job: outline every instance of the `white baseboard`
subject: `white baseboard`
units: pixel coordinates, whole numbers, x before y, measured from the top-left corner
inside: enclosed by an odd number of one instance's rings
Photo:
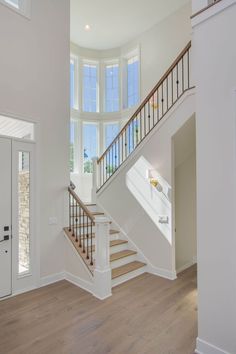
[[[155,267],[155,266],[149,264],[147,269],[147,273],[148,272],[154,275],[171,280],[175,280],[177,278],[176,273],[175,271],[171,271],[164,269]]]
[[[93,288],[94,287],[93,283],[87,282],[89,281],[84,280],[81,278],[74,275],[69,272],[66,271],[65,274],[65,279],[71,283],[94,295]]]
[[[176,270],[177,275],[178,274],[189,268],[197,263],[197,258],[195,257],[193,257],[193,260],[185,264]]]
[[[64,279],[65,279],[65,273],[63,272],[59,272],[61,273],[57,273],[44,277],[43,276],[40,280],[40,287],[49,285],[55,283]]]
[[[197,338],[197,344],[196,353],[199,354],[230,354],[230,353],[223,350],[203,340],[199,338]]]
[[[32,286],[19,290],[15,291],[10,295],[6,296],[2,298],[0,298],[0,301],[3,301],[14,297],[18,295],[24,294],[24,293],[37,289],[37,286]]]

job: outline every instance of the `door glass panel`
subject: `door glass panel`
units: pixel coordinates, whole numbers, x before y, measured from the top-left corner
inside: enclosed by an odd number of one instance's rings
[[[20,151],[18,156],[19,160],[18,173],[18,228],[19,232],[18,263],[18,275],[26,274],[30,272],[30,153],[28,152]]]

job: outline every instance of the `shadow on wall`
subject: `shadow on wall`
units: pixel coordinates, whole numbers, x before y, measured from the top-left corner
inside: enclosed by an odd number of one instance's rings
[[[154,170],[152,166],[142,155],[138,160],[126,174],[126,183],[127,187],[132,194],[146,213],[158,228],[161,233],[166,239],[170,245],[172,244],[171,211],[171,188],[167,182]],[[151,185],[148,176],[149,170],[152,170],[152,177],[158,180],[162,188],[161,192]]]

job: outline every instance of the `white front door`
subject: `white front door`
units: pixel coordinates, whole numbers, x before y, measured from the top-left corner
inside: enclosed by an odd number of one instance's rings
[[[0,138],[0,205],[0,298],[10,295],[12,292],[12,254],[11,223],[11,173],[12,165],[11,140],[6,138]]]
[[[34,215],[34,157],[35,143],[28,143],[8,138],[0,137],[0,298],[26,291],[37,286],[38,266],[38,258],[36,253]]]

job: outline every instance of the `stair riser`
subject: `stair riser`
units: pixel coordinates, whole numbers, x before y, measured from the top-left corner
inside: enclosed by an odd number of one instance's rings
[[[96,205],[94,206],[87,206],[88,210],[91,212],[95,212],[99,211],[97,206]]]
[[[110,247],[110,254],[116,253],[127,249],[129,248],[128,245],[128,243],[123,243],[123,244],[116,246],[114,246]]]
[[[82,223],[84,219],[85,223],[87,222],[87,218],[85,215],[84,218],[81,214],[81,217],[78,212],[77,217],[79,221],[80,219]],[[101,216],[104,216],[104,214],[97,214],[99,215],[94,215],[94,217],[99,216],[97,217]],[[73,217],[75,219],[76,218],[76,214],[74,214],[70,216]],[[90,223],[90,218],[89,221]]]
[[[90,206],[86,206],[89,211],[92,212],[100,211],[100,209],[99,211],[97,205],[92,205]],[[72,206],[71,211],[72,213],[73,209],[75,212],[76,208],[76,207],[73,208]],[[77,210],[78,212],[79,208],[77,205]]]
[[[111,268],[112,269],[117,268],[128,263],[132,262],[137,260],[137,256],[136,254],[134,255],[128,256],[115,261],[110,262]]]
[[[114,235],[110,235],[109,238],[110,241],[115,240],[116,240],[116,236]],[[83,242],[83,237],[81,241],[82,245],[83,245],[84,242],[86,247],[87,247],[87,239],[86,236],[84,241]],[[95,245],[96,243],[96,241],[94,237],[92,240],[92,245]],[[89,237],[89,247],[91,244],[91,240]]]
[[[77,234],[79,238],[80,233],[81,235],[85,234],[86,236],[87,232],[87,226],[85,227],[77,228],[78,229]],[[119,233],[113,233],[115,234],[110,234],[110,240],[114,240],[118,239],[119,235]],[[91,226],[89,226],[88,228],[89,236],[91,232]],[[92,226],[92,233],[95,233],[95,228],[96,227]],[[74,230],[75,234],[76,233],[76,227]]]
[[[146,272],[147,270],[147,266],[145,266],[133,271],[126,274],[116,278],[112,280],[112,287],[114,287],[125,282],[138,276]]]

